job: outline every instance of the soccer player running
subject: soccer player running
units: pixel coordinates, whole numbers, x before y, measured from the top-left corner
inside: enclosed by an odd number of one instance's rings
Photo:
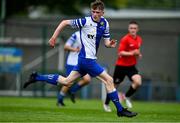
[[[141,84],[142,82],[141,77],[142,76],[138,74],[138,71],[136,67],[137,62],[137,58],[138,59],[142,57],[142,55],[140,51],[140,47],[142,43],[142,39],[138,34],[137,36],[138,28],[138,23],[135,21],[130,21],[129,24],[128,29],[129,33],[127,34],[122,38],[121,38],[118,50],[118,57],[117,59],[113,77],[115,87],[117,88],[120,83],[122,83],[126,75],[127,77],[128,75],[129,80],[133,82],[132,83],[129,89],[126,93],[126,94],[121,95],[121,98],[126,101],[126,104],[128,108],[132,108],[132,105],[129,98],[133,95]],[[110,109],[109,104],[110,100],[108,94],[105,101],[105,102],[103,106],[105,111],[106,111]]]
[[[67,77],[76,65],[77,65],[78,61],[78,55],[81,48],[80,33],[80,31],[76,31],[76,32],[71,35],[71,36],[66,42],[64,46],[64,50],[68,51],[68,54],[66,62],[66,75]],[[62,86],[62,87],[59,93],[58,92],[57,101],[57,105],[60,106],[65,106],[64,101],[63,101],[65,96],[68,91],[69,91],[70,95],[70,98],[73,103],[75,103],[75,93],[79,90],[84,86],[88,84],[91,80],[91,79],[90,75],[86,74],[86,75],[82,77],[82,78],[79,82],[74,84],[72,87]]]
[[[114,88],[113,79],[103,68],[103,67],[98,64],[96,60],[97,58],[96,56],[100,41],[102,37],[104,38],[104,42],[106,47],[113,48],[116,46],[116,41],[112,39],[110,41],[109,25],[107,20],[103,17],[104,11],[104,4],[101,0],[97,0],[91,3],[91,16],[86,17],[78,19],[66,20],[61,21],[50,40],[49,39],[50,46],[54,47],[56,42],[56,40],[60,32],[68,25],[72,26],[74,28],[79,28],[80,30],[80,36],[82,47],[78,56],[78,63],[73,69],[67,78],[60,75],[56,74],[41,75],[36,73],[32,73],[29,78],[29,80],[25,83],[24,87],[27,87],[29,84],[34,83],[38,81],[46,82],[54,85],[61,84],[69,86],[71,86],[74,80],[87,74],[88,74],[92,77],[96,77],[100,79],[105,85],[108,95],[108,96],[113,102],[117,110],[117,115],[119,116],[132,117],[137,115],[137,113],[133,112],[130,111],[122,107],[122,106],[119,101],[118,94],[115,87]]]

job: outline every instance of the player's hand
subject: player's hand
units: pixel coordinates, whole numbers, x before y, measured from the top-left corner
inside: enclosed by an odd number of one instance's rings
[[[142,59],[142,54],[140,52],[140,54],[136,56],[136,58],[141,59]]]
[[[142,59],[142,53],[141,55],[140,49],[135,49],[134,51],[133,49],[133,54],[135,57],[140,59],[141,57]]]
[[[113,39],[112,39],[110,42],[110,46],[114,48],[115,46],[116,48],[117,40]]]
[[[139,49],[135,49],[134,51],[133,49],[133,55],[138,56],[140,55],[140,50]]]
[[[49,41],[49,45],[54,48],[55,47],[56,39],[52,37],[51,37]]]
[[[80,48],[78,46],[75,51],[75,52],[79,52],[80,50]]]

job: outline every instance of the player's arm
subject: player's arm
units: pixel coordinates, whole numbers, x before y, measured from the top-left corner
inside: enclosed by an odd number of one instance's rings
[[[79,52],[80,50],[80,48],[79,47],[75,48],[72,47],[66,44],[64,46],[64,50],[69,51],[75,52]]]
[[[121,56],[135,56],[137,58],[141,58],[142,56],[141,52],[140,51],[140,46],[138,49],[130,50],[132,51],[127,51],[127,48],[129,44],[125,37],[123,38],[122,38],[120,42],[118,52],[119,50],[118,55]],[[141,44],[142,42],[142,38],[140,42]]]
[[[123,37],[120,41],[118,51],[118,55],[119,57],[124,56],[135,56],[133,55],[138,54],[138,50],[134,50],[128,51],[127,48],[129,44],[125,37]]]
[[[136,58],[141,59],[142,57],[142,52],[141,54],[140,48],[142,44],[142,38],[140,36],[140,46],[138,50],[139,50],[139,52],[136,56]]]
[[[142,58],[142,53],[141,55],[140,49],[135,49],[134,52],[134,56],[136,56],[136,58]]]
[[[109,25],[108,21],[106,21],[106,29],[104,30],[103,39],[104,37],[104,42],[105,46],[109,48],[113,48],[116,47],[117,42],[118,41],[114,39],[110,39]]]
[[[75,52],[79,52],[80,50],[80,48],[78,47],[73,47],[74,43],[78,41],[77,37],[78,38],[77,34],[78,35],[80,34],[76,32],[71,35],[71,36],[66,42],[64,46],[64,50],[66,51]]]
[[[62,31],[65,26],[70,25],[71,21],[69,20],[64,20],[60,22],[60,23],[54,32],[52,36],[49,41],[50,46],[54,47],[58,36],[61,31]]]
[[[118,54],[120,56],[140,56],[141,55],[140,50],[141,49],[137,49],[130,51],[120,50]]]

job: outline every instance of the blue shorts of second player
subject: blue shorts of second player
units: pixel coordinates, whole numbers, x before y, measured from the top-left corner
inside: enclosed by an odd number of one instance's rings
[[[73,71],[78,71],[81,75],[82,76],[87,75],[85,74],[89,74],[91,77],[95,77],[99,75],[104,71],[103,67],[99,65],[96,61],[96,59],[91,59],[83,58],[79,57],[78,60],[78,64],[74,67]]]
[[[70,65],[66,64],[66,76],[68,76],[74,68],[75,66],[74,65]]]

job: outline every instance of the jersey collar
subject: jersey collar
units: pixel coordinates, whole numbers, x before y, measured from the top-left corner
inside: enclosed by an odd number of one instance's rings
[[[129,32],[128,35],[130,38],[131,38],[136,40],[137,38],[137,34],[136,37],[133,37]]]
[[[99,22],[98,22],[93,19],[92,14],[91,17],[92,21],[96,23],[100,23],[102,19],[101,17]]]

